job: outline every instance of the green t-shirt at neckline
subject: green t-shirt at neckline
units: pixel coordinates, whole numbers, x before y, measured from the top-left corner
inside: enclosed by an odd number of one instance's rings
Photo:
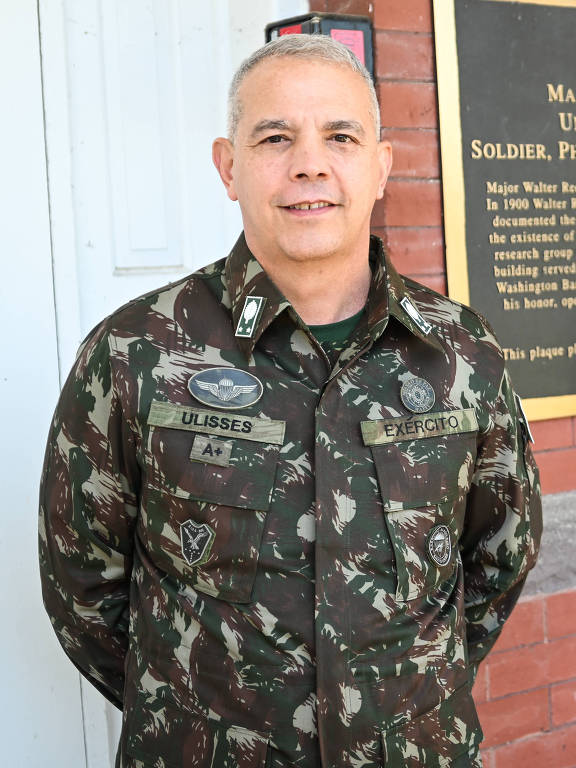
[[[359,312],[347,318],[333,323],[318,325],[310,325],[309,329],[320,344],[333,364],[346,345],[348,340],[357,326],[364,311],[363,307]]]

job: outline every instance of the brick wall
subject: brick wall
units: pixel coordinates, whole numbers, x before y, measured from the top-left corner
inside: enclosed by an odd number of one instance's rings
[[[441,292],[446,292],[446,280],[442,218],[443,214],[437,100],[435,77],[432,0],[311,0],[311,10],[371,15],[374,23],[377,85],[382,113],[382,137],[391,141],[394,149],[394,164],[384,200],[376,205],[373,217],[373,231],[385,240],[394,263],[400,271]],[[576,418],[534,422],[533,429],[538,463],[540,467],[544,493],[552,493],[576,489]]]
[[[485,768],[574,768],[576,764],[576,590],[522,599],[514,611],[497,644],[481,668],[473,690],[484,732],[483,757]]]

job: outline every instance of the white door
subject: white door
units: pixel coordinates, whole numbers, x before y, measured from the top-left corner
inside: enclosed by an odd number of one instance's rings
[[[227,86],[240,61],[264,42],[264,26],[268,22],[307,12],[308,0],[43,0],[39,0],[55,302],[60,375],[65,377],[81,339],[100,319],[131,298],[191,272],[198,267],[226,255],[242,228],[238,210],[227,198],[210,160],[212,138],[225,134]],[[87,768],[106,768],[111,764],[118,736],[119,716],[85,681],[81,681]],[[57,708],[64,693],[58,686],[54,695]],[[85,764],[71,760],[70,768]]]
[[[104,316],[137,295],[176,279],[226,254],[242,229],[237,204],[230,202],[211,162],[211,140],[226,131],[226,98],[229,79],[243,58],[263,43],[265,23],[308,11],[308,0],[40,0],[50,190],[59,350],[63,368],[69,368],[79,340]]]

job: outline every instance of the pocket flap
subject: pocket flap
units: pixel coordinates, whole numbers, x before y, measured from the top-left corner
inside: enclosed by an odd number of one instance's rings
[[[373,445],[371,449],[375,465],[384,508],[388,511],[397,511],[422,507],[432,507],[456,498],[465,496],[470,486],[476,453],[476,442],[474,433],[458,435],[451,435],[428,439],[417,439],[407,442]]]
[[[149,425],[166,427],[166,428],[206,433],[228,438],[237,436],[250,441],[270,443],[282,445],[284,440],[286,422],[239,414],[203,409],[154,400],[151,404],[148,420]]]
[[[146,484],[154,489],[182,498],[229,506],[266,511],[270,504],[280,446],[276,444],[235,438],[224,441],[219,438],[205,439],[206,446],[201,448],[202,436],[199,432],[154,425],[149,432],[145,470],[147,474]],[[207,451],[205,460],[202,460],[202,450]]]

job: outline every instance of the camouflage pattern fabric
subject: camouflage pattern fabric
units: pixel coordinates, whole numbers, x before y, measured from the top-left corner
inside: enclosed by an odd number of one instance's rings
[[[536,559],[541,530],[540,483],[521,415],[494,334],[478,314],[397,274],[376,237],[371,242],[372,281],[365,313],[333,368],[306,326],[252,256],[242,235],[230,256],[173,285],[133,301],[103,321],[85,341],[61,395],[49,437],[41,492],[40,556],[44,603],[64,650],[83,674],[124,713],[117,768],[218,768],[258,766],[430,768],[480,766],[481,731],[470,692],[475,670],[494,644]],[[187,388],[192,374],[220,367],[250,372],[264,384],[262,398],[246,408],[235,407],[230,376],[211,388],[222,400],[219,409],[200,404]],[[435,404],[419,415],[406,408],[399,394],[404,381],[416,376],[432,386]],[[264,298],[252,337],[234,336],[248,295]],[[220,463],[197,458],[207,448],[217,455]]]

